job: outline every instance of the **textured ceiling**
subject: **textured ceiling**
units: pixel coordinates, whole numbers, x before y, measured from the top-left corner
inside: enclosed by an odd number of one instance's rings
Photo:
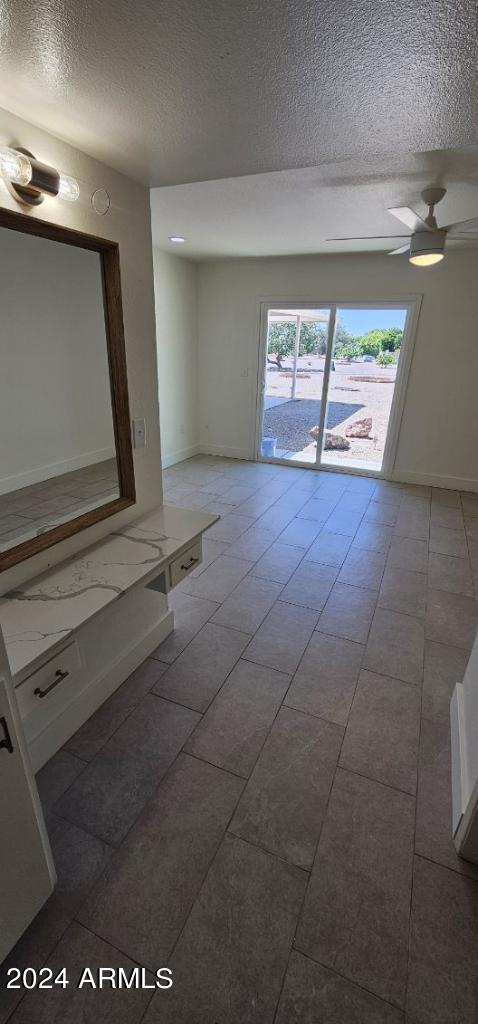
[[[104,161],[151,185],[174,184],[316,165],[351,157],[456,147],[478,143],[477,23],[476,0],[150,0],[0,0],[0,87],[2,105]]]
[[[380,159],[343,161],[339,164],[152,189],[151,196],[153,244],[183,257],[203,259],[225,256],[253,256],[364,251],[387,251],[401,244],[400,239],[350,242],[326,242],[327,237],[354,235],[388,235],[407,231],[386,209],[393,206],[413,205],[419,213],[427,213],[419,194],[423,186],[443,183],[448,192],[436,209],[438,224],[445,224],[478,216],[478,148],[464,150],[399,155]],[[173,234],[185,235],[187,242],[179,247],[167,239]]]

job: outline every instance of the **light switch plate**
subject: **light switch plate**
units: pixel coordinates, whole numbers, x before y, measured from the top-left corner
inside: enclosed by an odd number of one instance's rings
[[[146,423],[144,418],[133,420],[133,444],[134,448],[142,448],[146,447]]]

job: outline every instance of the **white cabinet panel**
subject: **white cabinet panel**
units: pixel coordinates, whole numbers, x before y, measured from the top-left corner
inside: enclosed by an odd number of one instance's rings
[[[18,712],[16,708],[4,645],[0,633],[0,961],[1,963],[52,892],[55,877],[49,845],[35,784],[28,761]]]

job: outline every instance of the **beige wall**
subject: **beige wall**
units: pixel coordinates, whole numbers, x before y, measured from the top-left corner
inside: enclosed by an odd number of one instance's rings
[[[197,346],[197,265],[188,260],[161,251],[154,248],[154,270],[158,359],[158,371],[161,406],[160,418],[161,428],[162,462],[165,467],[195,454],[198,450],[199,428],[199,400]]]
[[[243,458],[253,456],[259,336],[259,312],[261,300],[354,301],[397,301],[422,295],[422,303],[398,445],[395,478],[478,490],[478,250],[451,251],[442,265],[424,272],[410,266],[406,260],[382,255],[358,255],[224,260],[201,264],[198,271],[200,419],[200,444],[206,451]]]
[[[70,173],[89,186],[90,192],[99,187],[105,187],[111,196],[111,209],[104,217],[98,216],[88,203],[69,204],[48,198],[35,212],[25,214],[112,239],[119,243],[121,268],[130,408],[132,417],[145,417],[147,422],[147,447],[134,453],[137,496],[137,505],[89,529],[0,575],[0,593],[73,554],[117,527],[135,518],[161,500],[161,477],[152,255],[149,197],[148,190],[46,133],[4,111],[0,111],[0,143],[20,145],[30,150],[42,161],[53,164],[65,173]],[[23,209],[13,200],[0,180],[0,207],[16,210]],[[85,416],[88,408],[85,395]]]

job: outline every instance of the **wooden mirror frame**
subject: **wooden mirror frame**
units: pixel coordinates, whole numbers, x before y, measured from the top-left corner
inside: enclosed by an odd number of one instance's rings
[[[24,541],[0,554],[0,572],[23,561],[134,504],[136,499],[131,433],[121,289],[119,247],[115,242],[1,208],[0,213],[0,227],[6,228],[97,252],[100,256],[105,324],[118,478],[119,497],[95,509],[89,511],[38,536]]]

